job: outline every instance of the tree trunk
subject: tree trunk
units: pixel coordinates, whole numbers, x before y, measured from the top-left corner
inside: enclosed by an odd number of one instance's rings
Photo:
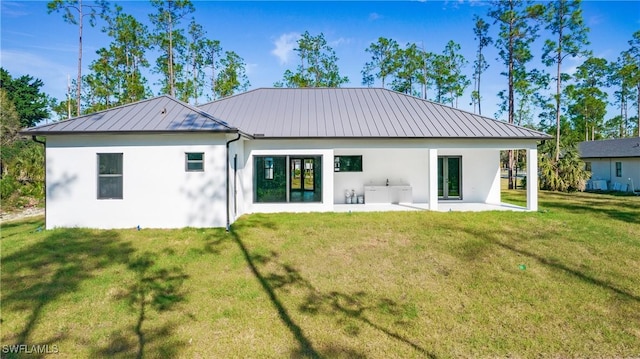
[[[173,58],[172,25],[172,21],[171,14],[169,11],[168,16],[169,16],[168,21],[168,34],[169,38],[168,57],[168,63],[169,85],[169,92],[170,96],[174,97],[175,95],[174,81],[173,62]]]
[[[512,35],[509,39],[508,72],[508,123],[513,125],[514,121],[514,86],[513,81],[514,73],[514,40]],[[509,150],[508,153],[509,160],[508,165],[508,189],[514,189],[514,184],[513,171],[514,161],[513,150]],[[510,33],[514,32],[513,31],[513,24],[511,21],[510,26]]]
[[[76,98],[77,103],[76,112],[77,110],[76,116],[80,116],[81,112],[81,98],[82,76],[82,46],[83,24],[83,10],[82,0],[79,0],[77,8],[79,13],[78,17],[79,33],[79,45],[78,62],[77,79]]]
[[[559,26],[558,33],[557,65],[557,72],[556,95],[556,159],[556,164],[558,163],[560,155],[560,138],[561,134],[560,129],[560,121],[561,85],[561,75],[562,53],[563,30],[563,26]],[[558,169],[556,165],[556,175],[558,175]],[[559,17],[562,18],[562,15]]]

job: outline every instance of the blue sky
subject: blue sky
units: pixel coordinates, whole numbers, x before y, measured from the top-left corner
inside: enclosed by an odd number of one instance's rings
[[[294,69],[297,63],[293,50],[297,36],[307,30],[314,36],[322,32],[338,56],[341,73],[349,77],[348,87],[361,87],[361,71],[369,56],[364,50],[380,36],[391,38],[403,45],[411,41],[431,52],[441,52],[448,41],[453,40],[462,45],[462,53],[469,62],[465,72],[471,81],[473,56],[476,49],[472,27],[474,13],[486,18],[489,3],[482,1],[437,1],[389,2],[375,1],[343,2],[226,2],[194,1],[196,20],[204,26],[209,38],[220,40],[224,50],[233,50],[245,59],[251,88],[269,87],[279,80],[286,69]],[[77,60],[77,27],[63,22],[62,14],[47,14],[45,1],[1,1],[0,47],[0,64],[14,76],[28,74],[44,80],[44,92],[61,99],[65,97],[68,74],[75,79]],[[589,38],[594,55],[614,61],[620,52],[628,48],[632,33],[640,28],[640,1],[585,1],[582,6],[584,19],[590,30]],[[499,73],[504,70],[496,59],[497,51],[491,47],[486,55],[491,66],[483,77],[483,114],[491,116],[496,112],[498,100],[496,93],[506,87],[506,78]],[[100,31],[101,22],[94,29],[85,24],[83,65],[85,73],[98,48],[109,45],[109,38]],[[148,24],[148,14],[154,10],[147,1],[117,1],[126,11]],[[542,31],[541,39],[532,47],[537,59],[532,64],[542,68],[539,63],[542,41],[548,34]],[[459,102],[459,108],[470,110],[470,88]],[[570,73],[584,59],[568,59],[565,66]],[[149,75],[150,84],[156,94],[154,75]],[[495,38],[496,27],[491,27],[490,31]]]

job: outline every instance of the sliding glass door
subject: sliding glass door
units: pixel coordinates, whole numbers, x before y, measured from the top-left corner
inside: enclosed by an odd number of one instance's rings
[[[321,156],[295,156],[254,156],[254,202],[322,202],[322,184],[321,179],[322,165]]]
[[[438,199],[462,199],[462,194],[461,187],[462,177],[461,156],[440,156],[438,159]]]

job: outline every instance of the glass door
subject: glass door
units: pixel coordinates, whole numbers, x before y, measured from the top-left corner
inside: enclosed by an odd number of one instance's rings
[[[312,202],[320,200],[320,191],[315,189],[318,180],[316,177],[316,167],[320,165],[316,158],[298,158],[290,157],[290,202]]]
[[[458,156],[454,157],[443,156],[438,158],[438,198],[443,199],[462,199],[461,184],[461,157]]]

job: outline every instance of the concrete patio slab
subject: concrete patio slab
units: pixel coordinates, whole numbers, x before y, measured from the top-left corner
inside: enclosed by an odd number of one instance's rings
[[[334,204],[334,212],[369,212],[392,211],[413,211],[428,210],[428,203],[409,203],[387,204],[377,204]],[[528,211],[525,207],[518,206],[506,203],[497,204],[477,203],[469,203],[444,201],[438,203],[438,212],[467,212],[490,211]]]

